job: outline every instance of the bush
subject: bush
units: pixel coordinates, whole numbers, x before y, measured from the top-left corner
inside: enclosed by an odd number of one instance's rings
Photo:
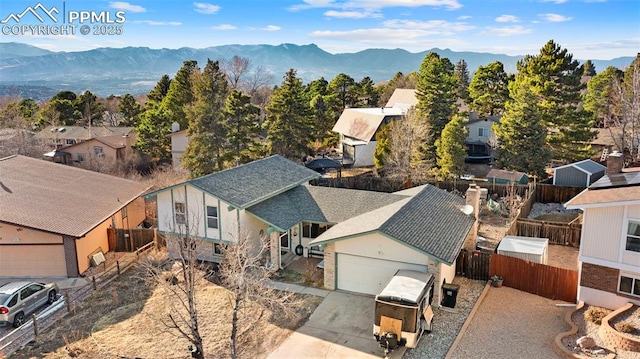
[[[615,329],[620,332],[625,333],[633,333],[638,329],[631,322],[627,321],[623,321],[615,324]]]
[[[595,324],[600,325],[602,320],[608,313],[606,309],[598,307],[589,307],[584,314],[584,319],[590,322]]]

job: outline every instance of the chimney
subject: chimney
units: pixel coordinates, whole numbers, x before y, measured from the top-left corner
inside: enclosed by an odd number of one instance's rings
[[[130,138],[128,134],[123,132],[123,137],[122,135],[124,149],[123,150],[123,159],[126,159],[127,155],[127,153],[129,150],[131,145],[130,142]]]
[[[606,175],[611,175],[621,173],[624,166],[624,161],[623,154],[616,150],[609,154],[606,161]]]
[[[470,250],[475,250],[477,244],[479,224],[480,201],[481,189],[475,183],[471,183],[465,194],[466,200],[466,204],[474,208],[472,213],[475,219],[474,223],[468,236],[465,241],[464,248]]]
[[[180,130],[180,124],[177,122],[173,122],[175,123],[172,123],[171,131],[172,133],[179,132]]]

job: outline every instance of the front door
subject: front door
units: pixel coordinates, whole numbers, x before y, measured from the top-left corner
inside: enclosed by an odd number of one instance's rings
[[[282,232],[280,235],[280,247],[282,252],[286,252],[290,251],[290,242],[289,233],[288,231],[286,232]]]

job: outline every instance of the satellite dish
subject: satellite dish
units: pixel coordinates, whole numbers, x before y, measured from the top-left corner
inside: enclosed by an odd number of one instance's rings
[[[474,211],[474,210],[473,206],[467,204],[467,205],[462,206],[461,211],[467,215],[471,215]]]

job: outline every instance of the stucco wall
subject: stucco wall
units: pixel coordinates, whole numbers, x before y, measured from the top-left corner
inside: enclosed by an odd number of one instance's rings
[[[181,163],[182,157],[186,149],[188,142],[188,138],[185,131],[171,135],[171,144],[172,160],[172,164],[174,168],[182,168]]]
[[[99,248],[104,252],[108,251],[109,247],[108,248],[107,228],[109,228],[112,223],[110,218],[108,218],[82,238],[76,239],[76,249],[79,273],[82,273],[88,269],[90,265],[90,260],[88,256]]]
[[[113,219],[115,224],[115,228],[125,228],[123,229],[135,228],[143,222],[145,218],[145,206],[144,199],[140,197],[129,203],[126,207],[127,214],[127,218],[123,218],[122,211],[123,210],[119,211],[113,215]]]
[[[377,145],[377,141],[370,141],[367,145],[361,146],[356,146],[356,158],[353,166],[358,167],[365,167],[374,165],[374,152]]]
[[[468,130],[468,135],[465,141],[471,142],[475,142],[479,141],[484,143],[488,143],[487,142],[493,132],[491,128],[494,121],[482,121],[474,122],[465,126]],[[479,128],[486,128],[489,132],[489,136],[478,136]]]
[[[62,236],[59,234],[55,234],[29,228],[17,226],[8,223],[0,222],[0,245],[5,244],[49,244],[56,243],[63,244]]]

